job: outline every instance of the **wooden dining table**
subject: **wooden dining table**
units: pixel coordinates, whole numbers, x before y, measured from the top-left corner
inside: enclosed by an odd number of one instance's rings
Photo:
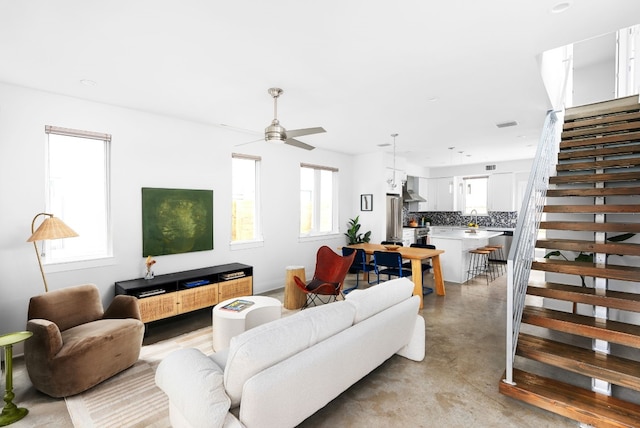
[[[422,271],[422,261],[426,259],[431,259],[434,276],[435,289],[437,296],[445,296],[445,290],[439,255],[444,253],[443,250],[412,247],[400,247],[394,251],[400,253],[403,259],[408,259],[411,261],[412,275],[412,280],[414,284],[414,295],[418,295],[421,299],[420,308],[423,308]],[[368,256],[372,256],[375,251],[390,251],[380,244],[364,243],[358,244],[350,244],[348,247],[359,249],[363,249]]]

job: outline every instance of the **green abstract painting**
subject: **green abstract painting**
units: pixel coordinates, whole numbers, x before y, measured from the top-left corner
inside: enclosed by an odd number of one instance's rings
[[[213,190],[198,190],[151,188],[142,188],[143,257],[183,253],[209,250],[213,250]]]

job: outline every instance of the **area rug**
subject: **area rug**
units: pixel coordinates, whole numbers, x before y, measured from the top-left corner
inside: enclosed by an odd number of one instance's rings
[[[69,397],[65,399],[71,419],[75,427],[111,428],[116,427],[144,427],[161,428],[170,427],[167,396],[155,385],[155,370],[162,359],[174,350],[182,348],[196,348],[208,355],[212,353],[212,327],[207,327],[167,340],[143,347],[139,360],[135,365],[84,393]]]

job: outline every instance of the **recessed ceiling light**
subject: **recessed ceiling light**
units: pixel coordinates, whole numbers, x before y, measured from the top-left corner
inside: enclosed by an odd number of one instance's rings
[[[432,102],[438,101],[440,99],[437,97],[431,97],[427,99],[427,101]]]
[[[551,13],[557,14],[561,13],[565,11],[571,7],[571,2],[561,2],[554,5],[551,9]]]
[[[80,83],[86,86],[97,86],[97,82],[89,79],[82,79],[81,78]]]

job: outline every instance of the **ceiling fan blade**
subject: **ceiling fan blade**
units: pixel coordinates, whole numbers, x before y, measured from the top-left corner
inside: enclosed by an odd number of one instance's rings
[[[255,135],[260,135],[262,132],[250,129],[243,128],[231,125],[224,124],[220,123],[219,126],[233,131],[243,133]]]
[[[312,150],[316,148],[315,147],[302,142],[298,140],[291,138],[289,138],[283,142],[286,144],[291,145],[300,148],[308,150]]]
[[[287,130],[286,132],[287,138],[292,138],[307,135],[327,132],[324,128],[320,127],[316,127],[312,128],[299,129],[291,130]]]
[[[242,143],[236,144],[234,147],[242,146],[245,145],[261,141],[264,141],[264,138],[260,138],[260,139],[250,141]]]

